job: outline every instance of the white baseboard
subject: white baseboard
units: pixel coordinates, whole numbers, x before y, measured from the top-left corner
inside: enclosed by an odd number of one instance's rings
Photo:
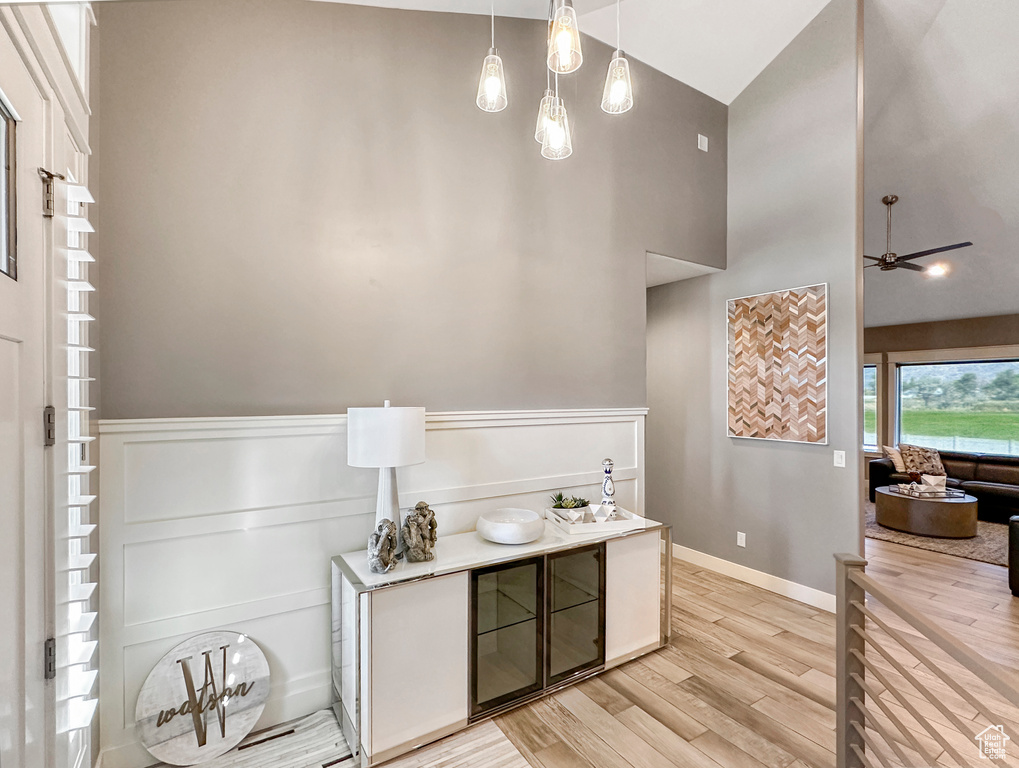
[[[679,559],[708,569],[812,606],[831,613],[836,612],[836,596],[816,589],[685,547],[673,543],[673,556]]]

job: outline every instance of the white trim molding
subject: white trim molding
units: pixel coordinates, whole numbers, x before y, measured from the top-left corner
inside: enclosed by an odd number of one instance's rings
[[[202,631],[228,629],[248,633],[268,655],[273,689],[258,728],[270,727],[328,706],[332,700],[330,673],[330,557],[363,547],[373,526],[378,472],[348,467],[345,414],[233,418],[191,418],[100,421],[100,597],[102,605],[100,707],[103,767],[136,768],[151,762],[135,738],[133,712],[138,691],[152,664],[177,642]],[[555,490],[600,498],[603,458],[613,458],[617,501],[622,507],[644,514],[644,424],[646,409],[622,409],[429,413],[426,418],[426,463],[399,469],[400,506],[405,509],[424,499],[436,511],[439,537],[473,530],[479,513],[499,505],[542,509]]]
[[[739,580],[831,613],[836,613],[836,595],[825,592],[695,550],[673,543],[673,557],[687,562]]]

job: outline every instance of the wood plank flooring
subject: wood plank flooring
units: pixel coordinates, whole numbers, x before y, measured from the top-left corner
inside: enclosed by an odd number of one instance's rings
[[[392,762],[393,768],[443,768],[483,766],[553,768],[827,768],[835,767],[835,616],[724,576],[674,560],[674,635],[669,647]],[[1011,598],[1005,568],[867,539],[868,572],[921,612],[936,617],[952,632],[989,657],[1012,667],[1019,667],[1019,599]],[[905,698],[908,708],[872,674],[867,678],[885,709],[876,706],[879,726],[889,725],[889,715],[902,721],[938,767],[956,765],[945,748],[914,720],[909,708],[938,724],[939,737],[974,766],[993,764],[980,758],[969,736],[958,733],[942,710],[915,695],[894,665],[868,652],[889,684]],[[909,673],[936,691],[952,713],[972,724],[989,725],[963,698],[898,649],[892,655]],[[949,666],[940,653],[877,603],[871,606],[893,628],[907,633],[921,650]],[[931,765],[904,739],[895,743],[902,760],[885,748],[893,765]],[[1019,710],[1005,708],[1004,725],[1019,740]]]
[[[828,768],[835,765],[835,616],[684,562],[674,561],[674,637],[667,648],[497,719],[500,728],[533,768],[670,768],[677,765],[710,768]],[[1019,666],[1019,603],[1007,589],[1007,569],[884,542],[867,540],[868,572],[893,588],[915,608],[944,621],[953,632],[990,657],[1013,667]],[[874,689],[893,716],[900,718],[939,765],[953,765],[943,747],[922,729],[894,695],[872,677]],[[980,715],[929,673],[922,678],[971,721],[980,722]],[[907,699],[917,712],[942,723],[944,735],[952,730],[941,711],[917,697]],[[969,738],[954,733],[945,737],[959,753],[980,765],[979,756]],[[881,658],[876,660],[889,682],[899,688],[896,670]],[[898,746],[913,766],[926,762],[907,744]],[[879,605],[874,609],[896,629],[906,628]],[[902,658],[903,665],[915,671],[916,660]],[[932,652],[928,644],[917,641],[923,650]]]

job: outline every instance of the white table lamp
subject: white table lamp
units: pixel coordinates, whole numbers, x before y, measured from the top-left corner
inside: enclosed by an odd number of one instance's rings
[[[398,538],[397,552],[403,552],[402,523],[399,505],[396,471],[397,467],[423,463],[425,459],[425,409],[416,407],[392,407],[387,399],[383,407],[348,408],[348,466],[380,469],[376,514],[376,526],[384,519],[389,519],[396,525]]]

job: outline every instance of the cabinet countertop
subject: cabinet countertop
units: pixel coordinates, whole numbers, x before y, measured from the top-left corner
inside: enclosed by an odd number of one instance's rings
[[[353,587],[359,591],[378,589],[405,582],[488,566],[493,564],[542,555],[553,552],[634,535],[665,527],[661,522],[643,518],[642,523],[627,531],[598,532],[587,534],[567,534],[546,520],[544,534],[534,542],[520,545],[508,545],[493,543],[484,539],[475,531],[439,537],[435,546],[435,557],[432,561],[412,563],[401,560],[390,572],[383,574],[372,573],[368,568],[366,548],[334,557],[331,562],[343,572]]]

